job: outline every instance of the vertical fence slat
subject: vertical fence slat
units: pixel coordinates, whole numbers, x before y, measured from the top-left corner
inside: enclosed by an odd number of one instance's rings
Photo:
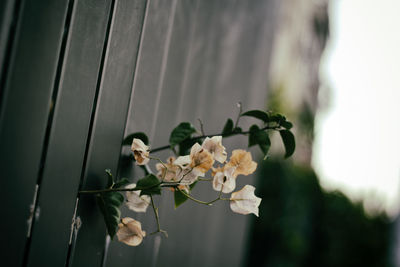
[[[113,20],[111,26],[101,82],[88,153],[83,188],[88,189],[93,189],[105,185],[105,169],[110,168],[116,173],[121,148],[132,85],[145,7],[145,0],[119,0],[115,2]],[[100,266],[103,257],[105,242],[105,225],[102,217],[96,205],[94,195],[89,196],[81,196],[79,201],[78,214],[82,220],[82,225],[77,238],[72,262],[72,266]]]
[[[4,84],[4,80],[3,79],[6,74],[6,70],[8,69],[8,65],[11,54],[10,51],[11,50],[15,35],[15,30],[16,24],[18,20],[18,16],[20,8],[19,3],[21,2],[18,0],[4,0],[0,2],[0,105],[1,107],[1,102],[2,88]]]
[[[159,140],[150,137],[156,134],[151,128],[157,128],[157,118],[159,114],[155,111],[158,109],[160,113],[166,112],[160,107],[156,107],[160,103],[166,101],[163,97],[163,78],[168,69],[168,40],[172,31],[173,15],[176,1],[151,0],[148,4],[139,58],[134,87],[134,91],[130,105],[130,112],[128,116],[126,128],[126,133],[138,131],[142,131],[149,135],[152,145],[156,145],[153,141],[160,143]],[[107,265],[112,266],[116,265],[121,266],[151,266],[153,255],[153,244],[154,239],[151,237],[136,248],[128,247],[122,243],[112,242],[110,248],[110,256],[107,261]],[[145,229],[149,234],[156,226],[151,208],[149,208],[147,214],[133,214],[125,209],[123,209],[123,216],[129,216],[141,221]],[[139,177],[135,177],[135,174],[143,176],[143,172],[135,168],[121,170],[123,174],[137,181]],[[159,101],[156,100],[159,93]]]
[[[16,38],[12,52],[8,75],[2,95],[2,104],[0,114],[0,167],[1,173],[0,186],[2,190],[0,201],[5,208],[1,222],[1,228],[7,230],[3,231],[2,242],[5,247],[1,249],[2,263],[6,266],[20,266],[22,262],[28,227],[28,221],[30,214],[30,206],[33,200],[40,164],[49,112],[51,105],[50,103],[59,56],[68,1],[52,1],[26,1],[22,3],[21,17],[17,27]]]
[[[40,216],[34,223],[28,261],[28,266],[61,266],[65,264],[67,255],[73,214],[75,206],[76,196],[80,180],[90,120],[96,87],[98,74],[104,41],[111,1],[83,0],[76,0],[74,6],[71,25],[66,49],[63,69],[55,109],[43,176],[38,198],[38,207],[40,211]]]

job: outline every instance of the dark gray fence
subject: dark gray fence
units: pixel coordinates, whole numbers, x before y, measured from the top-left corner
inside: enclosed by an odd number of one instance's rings
[[[0,2],[0,148],[1,202],[4,208],[1,221],[2,266],[240,266],[245,252],[249,217],[232,213],[226,203],[219,203],[211,208],[187,203],[175,211],[173,207],[172,194],[165,193],[159,200],[161,223],[171,236],[167,239],[156,236],[147,237],[139,247],[130,247],[107,239],[105,226],[93,197],[87,196],[78,197],[78,190],[104,187],[104,169],[109,168],[120,176],[136,177],[142,174],[132,164],[124,165],[121,156],[130,152],[120,146],[124,137],[135,130],[150,133],[152,147],[167,144],[169,131],[179,122],[203,120],[207,133],[218,132],[227,118],[236,116],[236,102],[241,101],[246,108],[264,108],[274,15],[275,1],[133,0],[5,0]],[[155,228],[153,213],[129,215],[141,221],[147,233]],[[199,186],[193,194],[212,199],[214,194],[205,186]],[[226,145],[244,145],[243,139],[227,139]],[[245,177],[238,186],[252,182],[252,178]],[[163,158],[169,156],[166,152],[159,155]]]

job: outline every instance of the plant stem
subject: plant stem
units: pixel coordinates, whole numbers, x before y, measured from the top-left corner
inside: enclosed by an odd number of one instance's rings
[[[158,208],[156,208],[154,203],[153,196],[154,195],[150,195],[151,201],[151,205],[153,209],[155,216],[157,224],[157,231],[156,231],[152,233],[150,233],[150,235],[158,233],[163,233],[167,238],[168,236],[168,235],[166,231],[162,230],[161,231],[160,223],[159,219]]]
[[[245,135],[250,133],[250,131],[246,131],[242,132],[234,132],[222,134],[222,133],[207,135],[203,135],[191,138],[191,140],[199,140],[207,137],[211,137],[209,138],[216,136],[228,137],[236,135]],[[170,145],[166,145],[164,146],[158,147],[150,150],[150,153],[154,153],[160,151],[168,149],[172,149]],[[280,128],[281,127],[280,125],[272,126],[267,125],[267,126],[264,127],[259,129],[259,131],[270,130],[276,130]]]
[[[235,123],[234,128],[237,128],[239,121],[240,118],[242,113],[242,106],[241,102],[238,102],[237,104],[239,108],[239,112]]]
[[[138,187],[132,188],[111,188],[96,190],[84,190],[77,192],[80,194],[96,194],[109,192],[130,191],[145,190],[150,189],[157,186],[161,186],[166,182],[161,182],[159,183],[148,187],[142,188],[136,188]]]
[[[197,203],[206,205],[211,206],[212,204],[213,203],[219,200],[220,200],[221,196],[221,192],[219,196],[219,197],[211,201],[207,202],[196,199],[189,194],[188,194],[182,190],[178,187],[175,188],[188,198],[192,200],[193,201],[197,202]]]
[[[199,176],[198,180],[201,181],[211,181],[214,179],[210,178],[200,178]]]
[[[150,156],[147,158],[159,161],[165,169],[165,170],[162,177],[161,182],[163,182],[165,178],[166,174],[168,171],[168,169],[164,162],[159,158],[155,157],[150,157]]]

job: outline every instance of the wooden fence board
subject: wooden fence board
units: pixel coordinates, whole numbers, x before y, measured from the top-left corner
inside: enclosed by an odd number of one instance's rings
[[[152,0],[148,4],[144,27],[140,53],[131,103],[130,114],[129,112],[126,128],[126,134],[137,131],[143,131],[148,134],[152,145],[156,146],[162,143],[154,144],[157,139],[154,138],[158,115],[158,110],[163,112],[159,107],[162,100],[163,87],[165,74],[168,61],[169,40],[173,24],[173,14],[175,10],[176,1],[172,1]],[[150,263],[153,256],[153,240],[150,239],[135,249],[116,242],[111,242],[110,255],[106,264],[112,266],[117,264],[121,266],[145,266]],[[124,209],[123,216],[129,216],[141,221],[147,232],[150,233],[152,229],[156,229],[152,210],[148,209],[147,214],[136,214],[131,211]],[[127,170],[122,170],[122,174],[131,177],[135,177],[136,182],[138,177],[143,176],[143,172],[135,168]]]
[[[176,122],[186,120],[195,123],[199,117],[204,121],[207,132],[214,133],[220,131],[227,117],[235,118],[237,114],[236,103],[241,100],[246,108],[264,108],[267,81],[262,72],[266,73],[267,69],[257,69],[259,61],[268,56],[264,51],[269,51],[269,45],[265,36],[272,36],[262,16],[268,8],[267,2],[263,5],[259,2],[253,4],[237,1],[230,6],[227,1],[194,1],[189,4],[178,1],[168,53],[168,60],[159,103],[158,114],[154,115],[156,126],[152,134],[154,147],[167,143],[169,131],[176,125],[168,122],[175,117]],[[156,237],[147,237],[141,246],[134,248],[123,248],[123,245],[115,245],[115,254],[118,248],[138,266],[171,266],[175,265],[200,266],[240,266],[243,256],[247,233],[247,222],[250,217],[232,213],[228,203],[219,203],[210,208],[192,203],[186,203],[174,211],[172,196],[167,193],[161,199],[160,210],[161,222],[171,236],[165,241]],[[146,124],[141,129],[138,125],[148,123],[144,118],[146,114],[138,111],[126,122],[136,131],[146,129]],[[211,191],[209,184],[197,186],[193,193],[205,199],[214,199],[216,192]],[[154,219],[149,209],[146,215],[134,214],[146,230],[154,229]],[[242,137],[226,141],[227,147],[245,147],[247,143]],[[144,106],[148,99],[135,91],[134,101]],[[245,184],[252,183],[252,177],[244,177],[238,184],[238,189]],[[148,78],[138,75],[137,79],[150,82]],[[160,81],[162,74],[152,80]],[[148,49],[144,41],[142,49]],[[254,77],[259,79],[257,83],[253,82]],[[259,57],[252,56],[256,52]],[[167,155],[162,153],[162,158]]]
[[[2,258],[4,266],[20,266],[22,262],[28,229],[28,220],[30,216],[30,206],[33,200],[39,171],[52,96],[63,33],[68,1],[52,1],[24,1],[21,6],[22,14],[17,26],[16,41],[12,50],[13,55],[9,64],[9,72],[2,95],[2,102],[0,116],[0,164],[1,176],[0,183],[2,190],[0,201],[6,207],[1,222],[2,229],[8,229],[3,231],[2,240]]]
[[[15,29],[18,19],[19,9],[20,11],[19,5],[20,1],[14,0],[4,0],[0,2],[0,106],[1,104],[1,97],[4,80],[2,79],[6,76],[6,72],[11,54],[10,51],[11,50],[15,35]]]
[[[65,55],[64,66],[57,98],[42,182],[40,188],[38,199],[38,206],[40,210],[40,216],[34,225],[29,254],[28,266],[62,266],[66,262],[71,230],[71,225],[74,212],[77,192],[80,181],[83,162],[93,103],[95,96],[98,75],[103,48],[111,1],[85,0],[75,1],[69,35]]]
[[[145,1],[141,0],[134,1],[128,0],[115,1],[114,11],[107,48],[101,82],[88,153],[83,186],[84,189],[94,189],[105,185],[105,169],[110,168],[115,174],[117,168],[125,126],[135,67],[138,48],[145,6]],[[78,214],[82,220],[82,226],[78,234],[71,266],[101,266],[105,245],[105,225],[93,196],[82,196],[79,201]]]

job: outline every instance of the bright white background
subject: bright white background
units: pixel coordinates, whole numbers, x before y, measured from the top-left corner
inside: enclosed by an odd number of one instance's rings
[[[331,38],[321,64],[321,81],[329,87],[329,104],[325,109],[321,106],[321,111],[316,119],[316,138],[313,159],[313,165],[320,177],[323,187],[329,190],[340,189],[354,200],[363,200],[368,211],[373,212],[380,209],[385,209],[393,217],[397,215],[399,210],[400,176],[400,17],[400,0],[331,0],[330,10]],[[322,89],[321,96],[325,94]]]

